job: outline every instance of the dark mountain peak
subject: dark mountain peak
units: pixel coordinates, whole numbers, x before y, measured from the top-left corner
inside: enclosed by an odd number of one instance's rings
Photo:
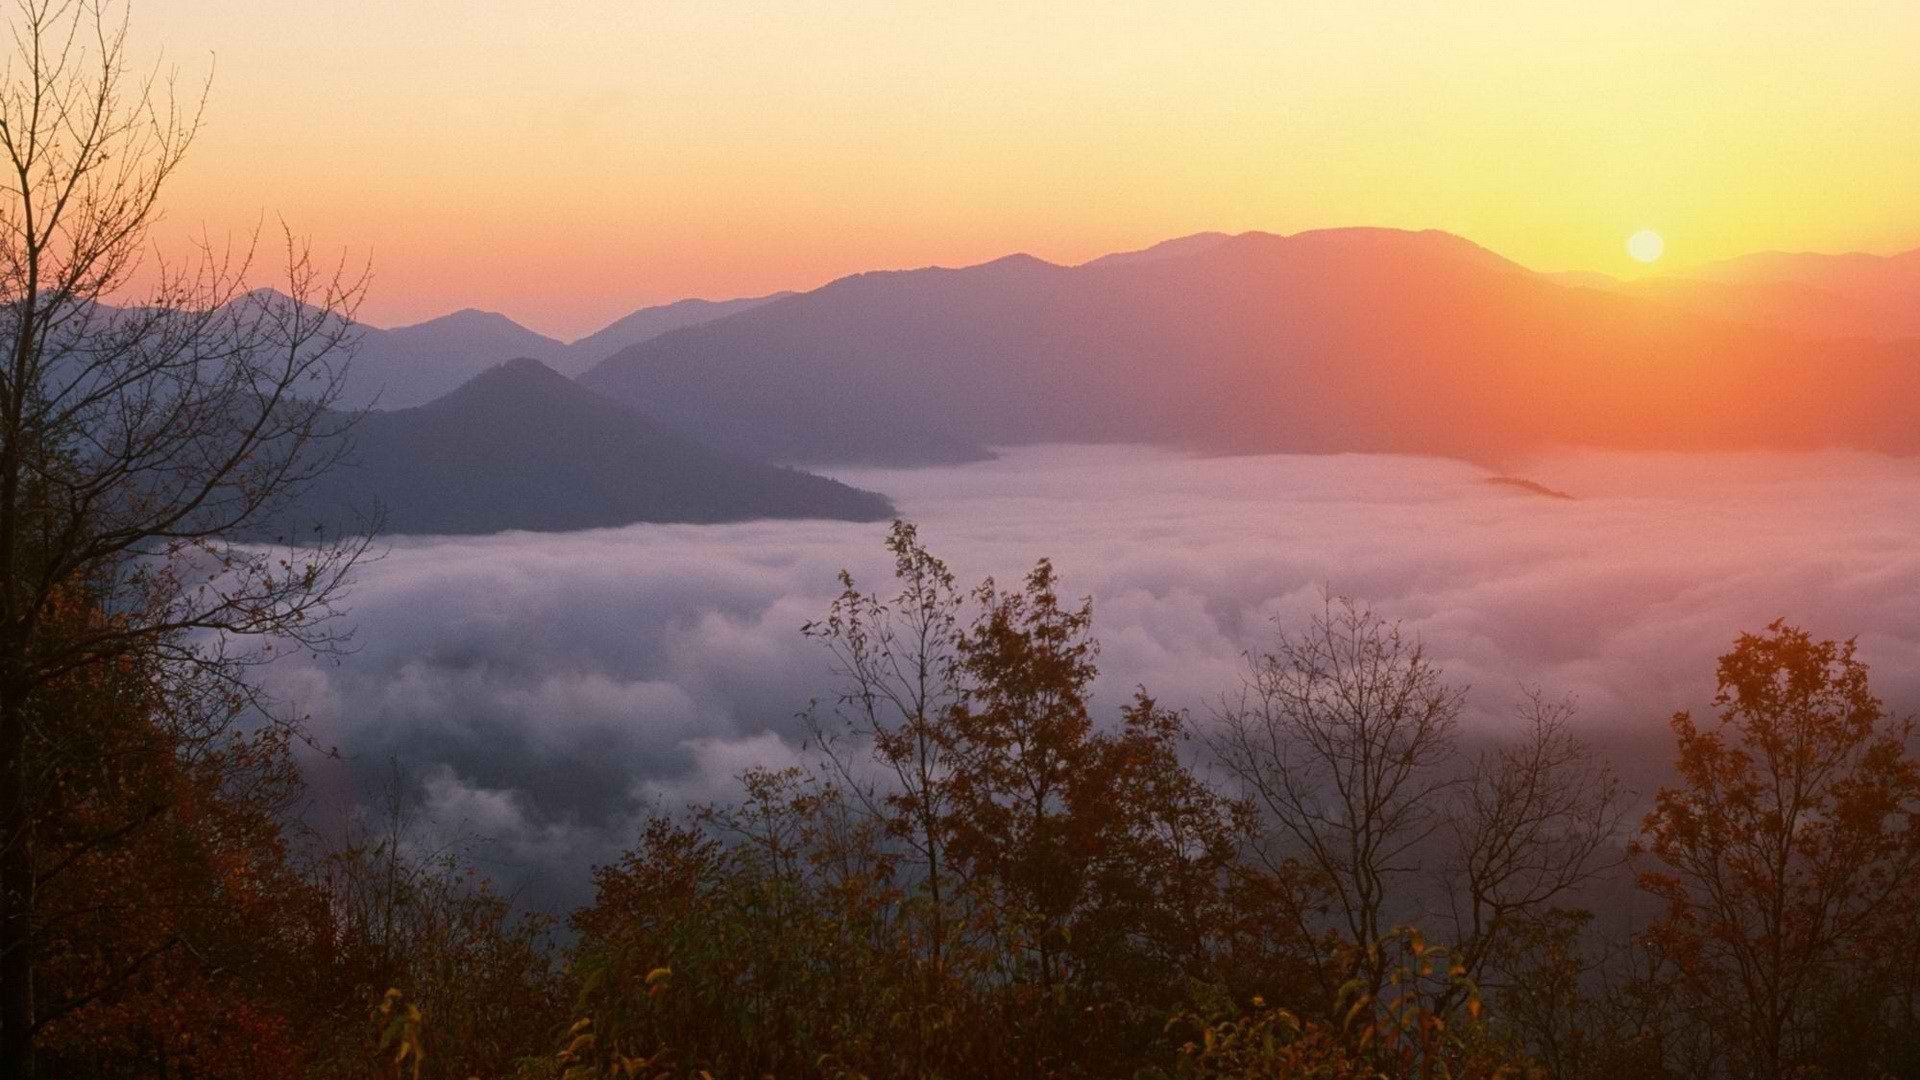
[[[272,287],[263,287],[253,288],[238,298],[258,303],[291,303],[293,298],[282,291]]]
[[[397,332],[439,329],[465,331],[518,333],[532,335],[536,333],[503,314],[476,308],[468,307],[421,322],[393,328]]]
[[[418,408],[423,409],[469,409],[482,404],[507,407],[526,402],[556,399],[608,405],[612,403],[579,385],[539,360],[528,357],[520,357],[494,365],[468,380],[449,393]]]
[[[295,306],[308,315],[317,317],[322,311],[313,305],[300,303],[283,291],[270,287],[259,287],[238,295],[228,302],[228,307],[237,307],[243,310],[262,310],[280,312],[291,310]],[[330,317],[337,320],[342,317],[336,314]]]
[[[263,534],[270,537],[305,537],[322,530],[354,531],[382,518],[387,533],[486,533],[509,529],[560,530],[612,527],[639,522],[714,522],[769,518],[824,518],[864,521],[883,520],[894,512],[885,497],[815,475],[779,467],[720,450],[656,422],[567,378],[536,359],[522,357],[492,366],[446,395],[419,407],[368,414],[356,432],[354,459],[323,476]]]
[[[511,382],[518,386],[574,387],[571,380],[543,362],[534,358],[522,356],[502,362],[476,376],[470,383],[489,379],[501,382]]]
[[[565,377],[546,364],[534,358],[523,356],[507,360],[494,366],[475,378],[485,378],[491,375],[503,377],[553,379],[565,381]]]
[[[1062,269],[1058,264],[1052,263],[1027,253],[1022,252],[1006,255],[966,269],[985,271],[1020,271],[1040,269],[1047,270]]]

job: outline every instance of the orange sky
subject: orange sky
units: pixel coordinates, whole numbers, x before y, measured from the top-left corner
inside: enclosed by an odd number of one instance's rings
[[[1899,251],[1920,240],[1920,2],[1786,2],[1164,3],[663,2],[659,0],[134,0],[134,38],[190,73],[216,71],[208,130],[170,194],[163,240],[206,226],[219,233],[277,213],[324,246],[372,252],[377,282],[362,315],[379,325],[418,320],[468,305],[497,310],[558,337],[578,336],[644,303],[803,288],[861,269],[979,261],[1017,250],[1069,262],[1202,229],[1284,231],[1353,223],[1451,229],[1537,268],[1636,272],[1623,241],[1641,227],[1665,234],[1668,267],[1766,249]]]

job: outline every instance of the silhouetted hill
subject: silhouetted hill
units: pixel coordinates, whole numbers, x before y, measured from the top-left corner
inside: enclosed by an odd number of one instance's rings
[[[1230,234],[1219,232],[1203,232],[1160,242],[1144,249],[1110,254],[1096,258],[1082,265],[1092,267],[1107,267],[1157,261],[1188,256],[1204,252],[1232,239]]]
[[[1851,446],[1907,451],[1920,448],[1920,430],[1908,417],[1920,394],[1920,349],[1855,341],[1810,345],[1796,336],[1735,325],[1623,292],[1567,287],[1447,233],[1352,228],[1280,236],[1250,233],[1162,257],[1062,267],[1022,256],[969,268],[858,274],[800,296],[624,349],[581,379],[657,419],[739,452],[786,461],[913,463],[965,459],[992,445],[1050,441],[1142,441],[1224,451],[1401,451],[1488,459],[1553,444],[1674,449]]]
[[[494,312],[466,309],[417,324],[386,329],[362,325],[357,330],[359,343],[340,405],[351,408],[376,407],[383,410],[412,408],[451,392],[467,380],[497,364],[521,357],[536,359],[570,375],[577,374],[621,349],[681,327],[696,325],[775,300],[787,294],[722,301],[688,300],[637,310],[593,334],[569,344],[544,336]]]
[[[563,358],[566,346],[496,313],[467,309],[421,323],[388,329],[362,327],[341,405],[348,407],[375,406],[384,410],[416,407],[450,392],[488,367],[522,356],[548,362]]]
[[[566,374],[577,375],[624,348],[649,340],[669,331],[708,322],[757,307],[793,295],[788,291],[763,296],[716,301],[701,299],[686,299],[663,305],[640,309],[565,347],[564,353],[555,367]]]
[[[268,531],[275,536],[307,536],[318,523],[330,530],[360,531],[368,511],[384,512],[383,533],[486,533],[510,529],[557,531],[651,522],[705,523],[765,518],[886,519],[893,511],[886,498],[815,475],[759,463],[710,448],[681,433],[665,430],[531,359],[519,359],[490,369],[427,406],[365,415],[355,429],[353,458],[327,475]]]
[[[1913,295],[1920,287],[1920,249],[1887,256],[1856,252],[1834,254],[1771,252],[1756,253],[1695,268],[1686,276],[1732,283],[1755,282],[1794,282],[1824,288],[1847,295]]]

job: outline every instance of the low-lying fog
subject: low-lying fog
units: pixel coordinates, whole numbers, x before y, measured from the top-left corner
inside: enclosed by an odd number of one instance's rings
[[[1582,724],[1636,776],[1666,755],[1664,719],[1677,708],[1704,708],[1712,692],[1713,662],[1737,634],[1783,616],[1825,637],[1857,636],[1881,696],[1905,712],[1920,704],[1920,462],[1857,454],[1710,456],[1567,454],[1507,470],[1574,499],[1484,482],[1495,473],[1457,461],[1379,456],[1197,458],[1127,446],[1014,449],[996,461],[951,469],[841,471],[841,479],[888,493],[968,585],[988,573],[1012,580],[1040,556],[1053,557],[1071,593],[1092,595],[1101,653],[1097,703],[1108,717],[1138,684],[1204,718],[1208,699],[1237,686],[1243,655],[1316,607],[1323,588],[1362,598],[1418,633],[1456,682],[1471,684],[1475,723],[1502,724],[1524,684],[1578,695]],[[833,689],[820,649],[797,629],[824,611],[843,565],[868,589],[888,585],[883,526],[808,522],[707,527],[649,526],[561,535],[509,534],[477,539],[393,538],[385,558],[364,568],[349,602],[360,649],[338,663],[284,662],[271,668],[272,688],[311,716],[315,736],[342,749],[345,764],[315,763],[317,800],[372,790],[393,760],[439,829],[485,838],[477,851],[504,881],[527,884],[530,903],[559,907],[585,898],[585,867],[620,851],[649,807],[725,796],[742,766],[804,761],[798,712]]]

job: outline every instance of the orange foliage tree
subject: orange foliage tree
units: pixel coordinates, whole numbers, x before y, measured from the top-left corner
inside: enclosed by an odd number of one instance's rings
[[[164,675],[171,709],[183,687],[205,680],[216,695],[203,714],[221,716],[232,691],[246,690],[245,668],[269,653],[247,642],[326,650],[340,643],[331,603],[368,541],[308,535],[298,550],[242,543],[265,532],[282,504],[343,455],[350,418],[335,410],[361,283],[316,269],[305,246],[288,235],[281,293],[254,289],[251,240],[223,249],[210,242],[182,261],[152,259],[151,240],[164,190],[200,129],[200,95],[178,95],[162,72],[141,73],[126,34],[125,4],[109,0],[24,0],[11,6],[0,94],[0,301],[0,1074],[32,1080],[37,1040],[73,1002],[40,993],[53,974],[59,940],[42,938],[39,885],[61,857],[41,844],[50,810],[66,798],[56,781],[80,757],[58,708],[79,680],[97,688],[113,685],[121,662]],[[80,603],[113,613],[111,618],[63,619],[62,605]],[[125,985],[128,973],[111,965],[99,969],[101,995]]]
[[[1920,866],[1920,771],[1908,749],[1912,723],[1887,716],[1852,642],[1823,641],[1778,620],[1760,634],[1742,635],[1718,665],[1717,724],[1703,725],[1683,711],[1671,721],[1678,743],[1679,787],[1661,790],[1644,823],[1643,847],[1659,864],[1642,875],[1642,885],[1665,902],[1665,915],[1650,928],[1650,941],[1680,969],[1679,985],[1701,1024],[1718,1026],[1731,1036],[1726,1070],[1741,1077],[1785,1077],[1828,1056],[1831,1033],[1850,1028],[1845,1013],[1881,1010],[1892,973],[1885,962],[1914,931],[1913,891]]]
[[[309,1007],[320,995],[311,972],[327,951],[323,899],[289,861],[280,817],[300,788],[283,730],[234,730],[226,714],[236,703],[204,686],[179,686],[132,653],[115,661],[76,669],[50,684],[35,705],[58,734],[30,745],[45,793],[32,827],[37,849],[33,930],[39,951],[37,1041],[44,1064],[59,1075],[242,1077],[284,1076],[302,1062],[301,1041],[315,1024],[331,1020]],[[109,618],[91,603],[63,600],[53,611],[72,632]]]
[[[832,783],[795,771],[746,773],[741,805],[700,809],[689,824],[654,823],[635,852],[598,874],[599,900],[573,920],[582,937],[576,964],[598,1053],[655,1056],[666,1046],[682,1068],[806,1075],[1119,1075],[1154,1053],[1164,1021],[1196,984],[1220,981],[1238,814],[1181,760],[1186,721],[1142,693],[1122,708],[1114,728],[1096,727],[1089,699],[1096,650],[1088,606],[1061,602],[1056,575],[1043,560],[1015,591],[982,585],[968,613],[947,569],[901,524],[891,536],[899,593],[886,601],[858,592],[849,579],[827,619],[808,628],[828,646],[845,681],[841,727],[822,734]],[[673,994],[663,999],[646,979],[661,967],[673,970]]]

